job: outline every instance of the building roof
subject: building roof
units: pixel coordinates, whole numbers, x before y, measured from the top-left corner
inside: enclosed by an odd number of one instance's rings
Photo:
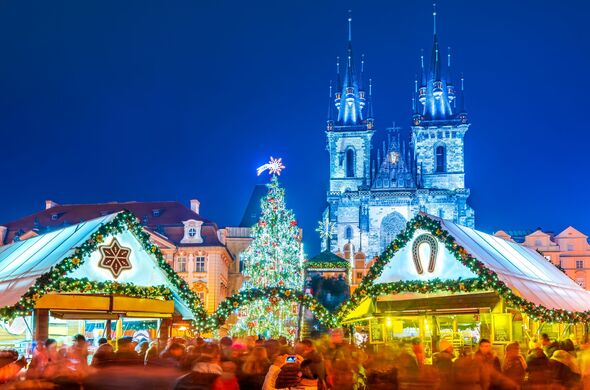
[[[589,237],[576,229],[571,226],[570,226],[556,236],[556,238],[582,238],[586,239]]]
[[[104,216],[59,229],[24,240],[0,247],[0,307],[14,306],[37,281],[41,277],[49,272],[66,257],[74,255],[79,247],[87,243],[93,233],[97,231],[100,227],[113,221],[121,213],[115,213]],[[122,283],[130,282],[136,285],[148,287],[160,284],[167,279],[166,273],[160,268],[156,260],[144,249],[140,243],[125,227],[122,232],[117,234],[118,240],[127,240],[127,246],[132,243],[130,261],[139,271],[121,274],[117,281]],[[177,309],[181,312],[184,318],[194,318],[190,311],[188,304],[180,298],[173,284],[168,281],[166,287],[170,288],[178,305]],[[87,264],[82,263],[79,269],[68,272],[65,277],[84,278],[95,281],[97,276],[86,273],[80,274],[80,270]]]
[[[329,250],[326,250],[311,258],[304,262],[304,268],[307,264],[314,263],[323,263],[342,264],[346,267],[349,262],[345,259],[333,253]]]
[[[202,221],[201,234],[203,238],[203,244],[189,244],[193,246],[222,246],[217,235],[218,228],[216,224],[204,218],[179,202],[173,201],[143,202],[114,202],[94,204],[75,204],[61,205],[48,201],[52,207],[46,209],[22,218],[2,225],[8,227],[4,243],[11,243],[17,238],[33,230],[37,234],[43,234],[51,231],[106,215],[125,210],[131,211],[140,221],[143,226],[167,238],[172,243],[179,246],[184,235],[184,226],[182,222],[191,219]]]
[[[585,290],[537,252],[513,242],[485,233],[425,214],[420,214],[441,223],[441,229],[447,231],[452,238],[472,256],[481,262],[483,266],[497,275],[513,293],[536,305],[541,305],[550,309],[561,309],[576,312],[590,311],[590,292]],[[422,232],[418,229],[411,240],[395,254],[375,283],[385,283],[403,280],[429,280],[436,278],[451,280],[473,278],[477,276],[456,258],[445,245],[440,242],[436,268],[431,272],[418,274],[412,262],[412,243]]]
[[[262,184],[257,184],[254,188],[251,195],[249,200],[245,211],[241,221],[238,227],[251,227],[258,223],[261,213],[261,201],[268,192],[267,186]]]

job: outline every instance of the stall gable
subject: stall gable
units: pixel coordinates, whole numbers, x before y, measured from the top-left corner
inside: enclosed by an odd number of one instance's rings
[[[382,274],[375,280],[374,284],[388,283],[402,281],[427,281],[436,279],[445,280],[470,279],[478,277],[464,265],[460,263],[452,253],[446,248],[444,244],[428,231],[421,229],[417,229],[410,241],[402,249],[401,247],[384,268]]]
[[[134,285],[147,287],[159,285],[170,285],[169,281],[156,262],[152,254],[148,253],[130,231],[125,230],[120,233],[105,238],[104,242],[76,269],[66,276],[77,279],[85,278],[97,282],[104,282],[133,283]]]

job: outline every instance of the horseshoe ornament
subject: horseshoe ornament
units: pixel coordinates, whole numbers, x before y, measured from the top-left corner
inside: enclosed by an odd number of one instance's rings
[[[424,271],[420,257],[419,249],[420,245],[424,243],[429,245],[430,250],[429,257],[428,272],[431,273],[434,271],[436,265],[436,261],[438,250],[438,244],[436,239],[432,235],[428,234],[422,234],[415,239],[412,248],[412,255],[415,266],[418,273],[423,275]]]

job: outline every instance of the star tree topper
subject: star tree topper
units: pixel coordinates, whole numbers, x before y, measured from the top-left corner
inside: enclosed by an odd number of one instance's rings
[[[268,170],[271,175],[275,174],[280,176],[281,171],[286,167],[282,164],[282,158],[274,158],[271,156],[269,162],[257,168],[257,174],[259,177],[261,173],[267,170]]]
[[[117,278],[123,270],[132,268],[129,258],[131,251],[131,249],[121,246],[115,237],[110,245],[104,245],[99,247],[101,258],[98,264],[99,267],[110,270],[114,277]]]

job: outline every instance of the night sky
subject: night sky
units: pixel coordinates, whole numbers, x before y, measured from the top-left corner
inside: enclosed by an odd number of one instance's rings
[[[366,70],[374,80],[374,103],[377,129],[396,124],[409,128],[413,82],[421,47],[429,54],[432,42],[431,2],[426,0],[400,1],[136,1],[0,1],[0,156],[2,164],[0,223],[43,209],[45,199],[68,203],[144,200],[201,200],[201,214],[222,226],[238,224],[254,185],[267,181],[267,177],[256,178],[255,169],[272,155],[282,157],[286,167],[281,178],[287,190],[287,201],[303,227],[306,252],[311,255],[320,248],[315,228],[324,207],[328,182],[328,155],[325,149],[325,124],[329,81],[335,77],[335,57],[345,55],[347,9],[353,9],[353,50],[366,55]],[[570,224],[590,235],[589,176],[590,122],[587,118],[590,89],[590,41],[588,33],[588,1],[441,1],[438,5],[438,30],[442,47],[452,46],[454,70],[465,74],[466,102],[472,125],[466,137],[466,181],[472,192],[470,203],[476,211],[476,226],[482,230],[542,228],[559,232]]]

